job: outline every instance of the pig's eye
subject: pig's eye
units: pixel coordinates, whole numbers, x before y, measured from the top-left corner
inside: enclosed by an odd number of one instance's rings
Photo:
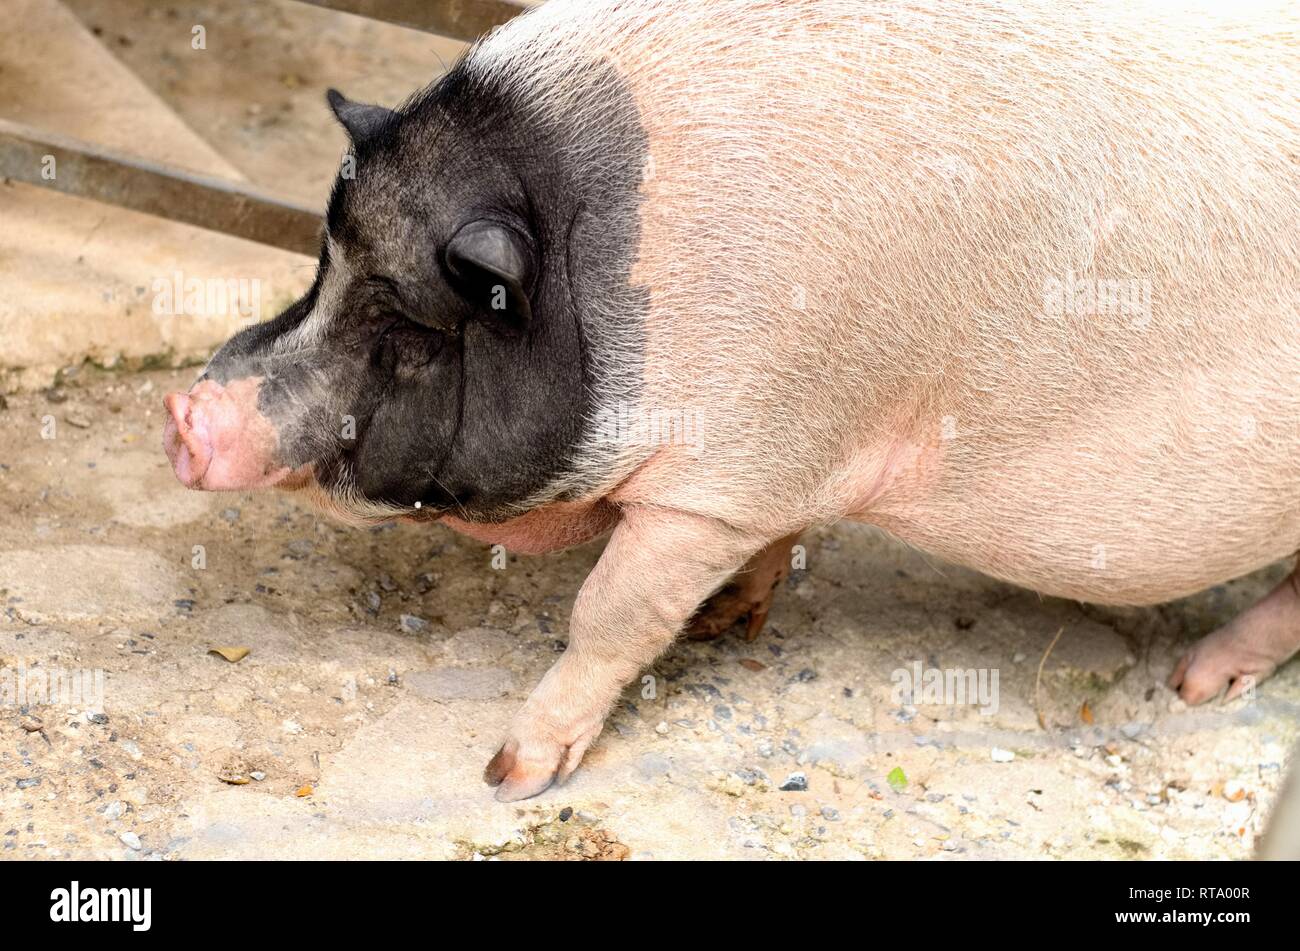
[[[378,322],[379,326],[377,344],[381,346],[411,336],[420,336],[430,333],[428,329],[399,313],[393,312],[387,312],[380,317]]]
[[[371,361],[378,367],[391,371],[401,366],[416,367],[428,364],[442,352],[448,336],[447,332],[411,316],[395,283],[389,279],[381,276],[371,276],[365,280],[360,290],[364,295],[359,309],[364,319],[357,327],[358,333],[370,339]]]
[[[440,354],[447,339],[445,334],[416,322],[400,314],[390,312],[382,319],[372,352],[372,364],[391,372],[400,365],[419,367],[429,363]]]
[[[404,303],[395,283],[386,277],[372,276],[364,280],[365,298],[364,309],[372,323],[386,325],[392,323],[409,322],[418,326],[417,322],[408,317]]]

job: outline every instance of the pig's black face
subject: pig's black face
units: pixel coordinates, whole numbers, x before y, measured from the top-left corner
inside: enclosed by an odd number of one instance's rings
[[[226,343],[189,394],[170,397],[169,452],[181,478],[193,487],[226,488],[316,482],[342,512],[363,518],[447,511],[472,520],[501,519],[523,510],[569,476],[591,412],[581,316],[583,300],[569,270],[599,247],[610,258],[604,278],[625,286],[636,235],[583,236],[578,220],[592,196],[559,147],[502,97],[458,68],[398,112],[354,104],[331,92],[331,103],[354,142],[332,193],[318,272],[309,292],[272,321],[246,329]],[[634,156],[619,187],[633,202],[639,166]],[[601,280],[580,283],[599,290]]]

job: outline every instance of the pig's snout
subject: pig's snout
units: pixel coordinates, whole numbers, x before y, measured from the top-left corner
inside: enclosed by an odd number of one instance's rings
[[[196,487],[205,473],[211,458],[210,445],[201,431],[195,428],[191,400],[188,394],[176,392],[167,395],[163,402],[169,414],[164,430],[163,441],[164,449],[178,479],[188,487]]]
[[[174,392],[163,399],[168,415],[163,434],[163,446],[178,479],[189,488],[209,490],[242,490],[274,486],[290,474],[290,468],[276,464],[275,456],[278,440],[274,425],[258,410],[257,399],[261,379],[249,378],[223,386],[212,380],[202,380],[187,393]]]

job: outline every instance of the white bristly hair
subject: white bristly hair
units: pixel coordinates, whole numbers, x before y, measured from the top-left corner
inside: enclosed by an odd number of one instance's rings
[[[588,86],[593,62],[612,65],[633,95],[648,142],[634,282],[650,291],[644,327],[613,307],[585,313],[599,409],[627,395],[601,391],[601,367],[615,366],[635,333],[646,338],[638,411],[695,412],[699,446],[586,446],[590,469],[575,480],[640,501],[713,515],[770,535],[846,515],[867,518],[914,544],[1042,591],[1127,603],[1173,597],[1277,559],[1300,545],[1300,8],[1293,2],[1078,0],[851,2],[847,0],[568,0],[547,5],[490,34],[470,52],[469,68],[511,84],[579,142],[603,105]]]

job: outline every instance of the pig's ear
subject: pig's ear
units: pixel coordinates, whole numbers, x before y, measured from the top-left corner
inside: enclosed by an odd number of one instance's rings
[[[327,101],[335,115],[343,126],[354,144],[360,143],[375,134],[396,113],[382,106],[354,102],[347,99],[338,91],[331,88],[326,93]]]
[[[446,265],[461,291],[490,319],[499,324],[519,329],[526,326],[531,319],[531,309],[528,295],[531,290],[535,271],[533,248],[527,238],[514,228],[496,221],[476,220],[462,226],[448,243],[445,254]]]

